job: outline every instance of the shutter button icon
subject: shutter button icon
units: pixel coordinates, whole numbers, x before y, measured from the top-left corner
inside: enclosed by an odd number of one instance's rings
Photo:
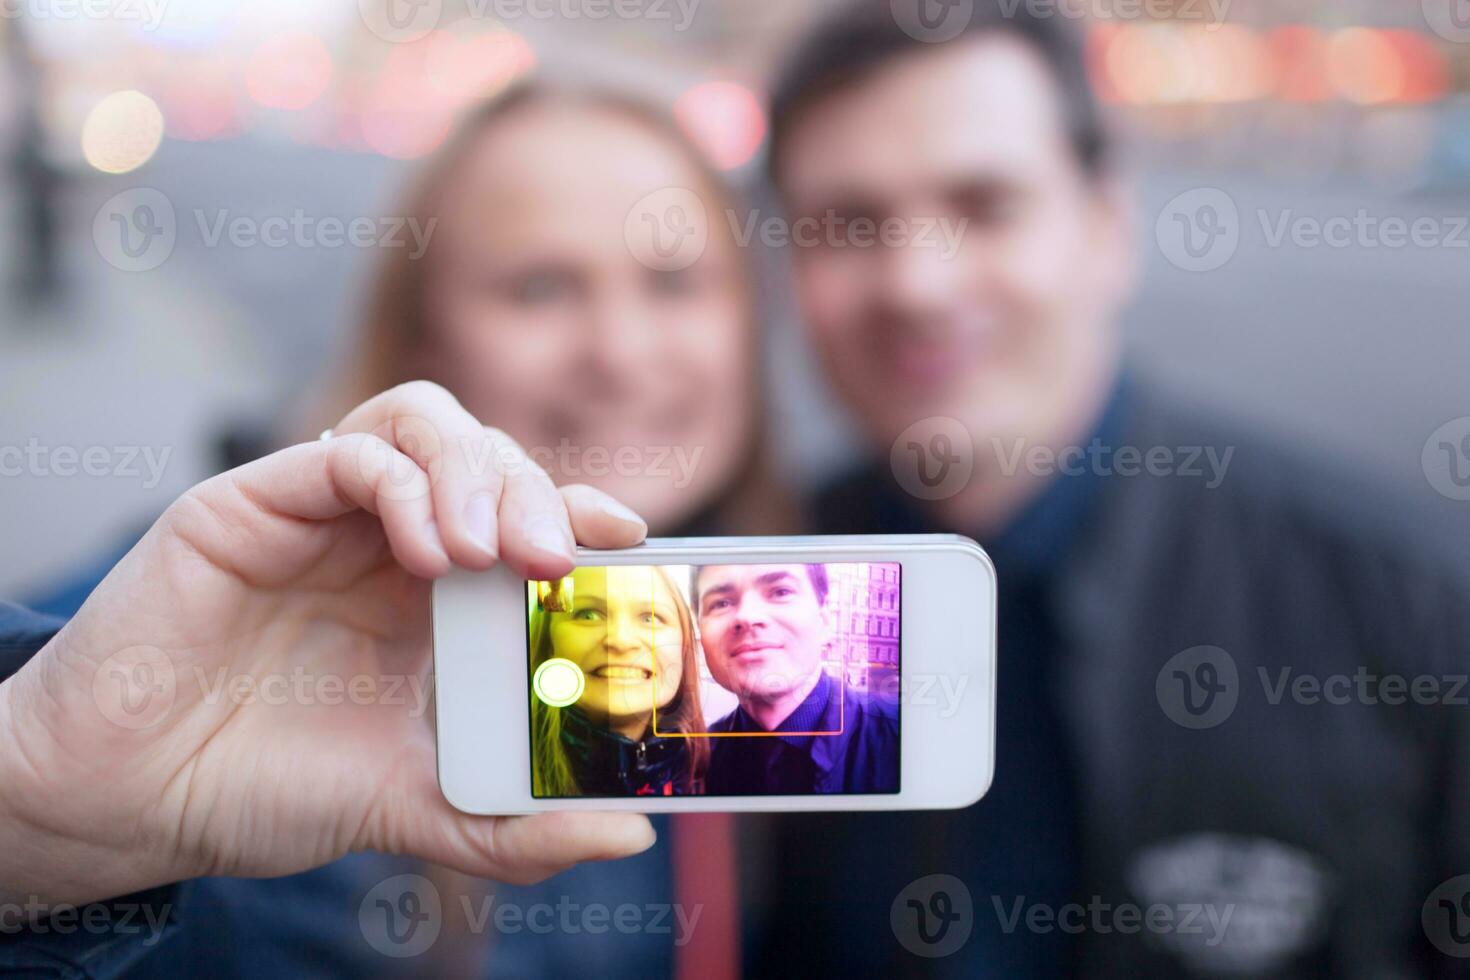
[[[574,704],[579,700],[585,690],[585,675],[576,663],[564,658],[551,658],[542,663],[534,672],[532,683],[533,693],[549,707],[561,708]]]

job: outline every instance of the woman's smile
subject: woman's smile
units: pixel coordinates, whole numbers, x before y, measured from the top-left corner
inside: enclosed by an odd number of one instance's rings
[[[597,678],[620,683],[644,683],[650,681],[653,677],[653,672],[649,669],[633,665],[623,664],[603,664],[591,671],[591,676]]]

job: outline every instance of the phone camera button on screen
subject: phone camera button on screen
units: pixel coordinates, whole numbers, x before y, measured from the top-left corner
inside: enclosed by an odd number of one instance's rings
[[[549,706],[559,708],[574,704],[579,700],[585,690],[585,676],[576,662],[563,658],[551,658],[542,663],[533,674],[532,688],[537,697]]]

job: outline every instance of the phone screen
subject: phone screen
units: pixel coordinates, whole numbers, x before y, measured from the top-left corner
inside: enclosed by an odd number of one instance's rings
[[[899,711],[901,628],[901,564],[843,561],[823,564],[625,565],[580,567],[562,580],[527,582],[532,795],[536,798],[894,793],[900,790]]]

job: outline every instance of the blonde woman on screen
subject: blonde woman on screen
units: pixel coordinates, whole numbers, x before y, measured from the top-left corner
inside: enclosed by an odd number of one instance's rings
[[[559,582],[536,583],[530,619],[531,671],[555,657],[571,662],[583,678],[581,698],[569,706],[555,707],[531,694],[533,793],[545,797],[592,796],[682,795],[702,793],[709,754],[707,739],[696,737],[706,731],[700,703],[694,620],[684,597],[664,569],[652,566],[581,567]]]

